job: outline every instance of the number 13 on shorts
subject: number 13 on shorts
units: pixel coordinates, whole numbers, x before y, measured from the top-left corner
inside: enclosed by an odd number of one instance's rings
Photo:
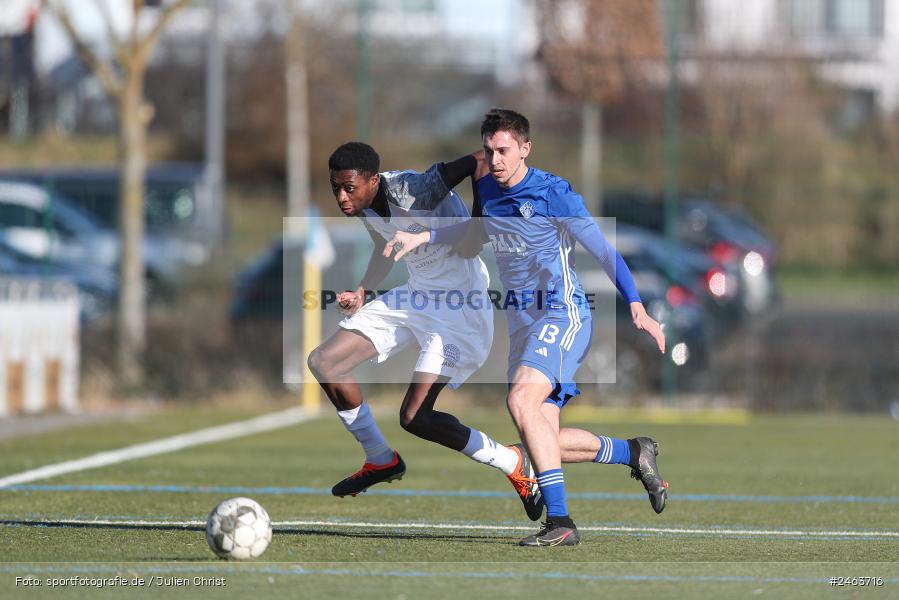
[[[552,324],[546,323],[543,327],[538,337],[538,341],[545,342],[543,343],[551,344],[555,343],[558,334],[560,330],[558,326]]]

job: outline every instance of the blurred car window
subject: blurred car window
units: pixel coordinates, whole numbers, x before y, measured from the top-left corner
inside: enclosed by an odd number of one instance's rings
[[[207,206],[207,210],[202,210],[204,199],[208,200],[205,187],[202,164],[157,164],[148,169],[145,181],[145,220],[147,231],[165,237],[188,238],[209,243],[218,241],[208,237],[219,230],[216,212]],[[116,167],[100,167],[68,168],[0,172],[0,180],[13,180],[26,181],[45,187],[61,194],[91,214],[99,224],[108,229],[118,229],[118,223],[120,202],[119,173]]]
[[[44,217],[42,212],[22,205],[7,203],[0,200],[0,226],[11,227],[36,228],[44,226]]]

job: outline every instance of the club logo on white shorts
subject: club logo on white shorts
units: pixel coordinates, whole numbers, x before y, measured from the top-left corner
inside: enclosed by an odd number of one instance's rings
[[[450,368],[455,368],[456,364],[459,360],[461,355],[460,349],[455,344],[445,344],[443,347],[444,360],[443,365]]]
[[[533,204],[529,201],[527,201],[519,207],[519,211],[525,219],[529,219],[535,212],[535,208]]]

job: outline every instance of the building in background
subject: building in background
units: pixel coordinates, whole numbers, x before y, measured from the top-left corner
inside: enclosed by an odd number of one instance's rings
[[[539,39],[533,4],[530,0],[495,0],[491,2],[481,2],[477,0],[356,0],[369,3],[371,14],[370,30],[372,35],[413,40],[443,40],[443,44],[434,45],[430,59],[439,62],[461,64],[477,70],[492,71],[501,84],[514,84],[522,77],[521,63],[535,54]]]
[[[533,0],[493,0],[489,2],[474,0],[351,0],[344,4],[343,14],[349,18],[339,20],[338,25],[353,33],[362,44],[408,48],[408,53],[418,64],[455,78],[458,84],[449,86],[430,102],[436,110],[425,119],[432,133],[441,136],[458,133],[480,119],[486,109],[494,103],[495,89],[527,82],[537,84],[536,94],[544,88],[544,82],[537,72],[535,58],[539,42],[539,32]],[[390,61],[389,57],[371,53],[370,63]],[[312,8],[322,0],[313,0],[303,3]],[[314,20],[315,10],[309,13]]]
[[[384,42],[398,48],[408,44],[418,64],[458,69],[479,77],[489,76],[502,85],[516,84],[531,71],[539,37],[532,0],[498,0],[487,3],[470,0],[348,0],[340,5],[322,0],[295,0],[295,5],[304,9],[311,20],[321,17],[332,27],[348,29],[354,34],[361,33],[356,16],[365,15],[367,26],[363,31],[373,43]],[[8,0],[0,17],[0,40],[27,32],[34,45],[29,47],[28,60],[7,60],[6,45],[0,41],[1,77],[6,78],[6,70],[24,68],[33,82],[29,89],[41,90],[39,103],[30,99],[24,105],[34,129],[52,128],[64,132],[110,132],[115,125],[113,109],[95,78],[76,56],[60,26],[38,0]],[[279,0],[255,0],[248,2],[221,0],[221,32],[225,44],[242,46],[281,27],[280,35],[286,34],[291,12],[290,2]],[[186,8],[168,29],[152,62],[174,60],[191,67],[204,65],[206,60],[204,41],[208,27],[208,1],[199,1]],[[58,0],[71,11],[74,26],[97,54],[108,57],[112,50],[109,40],[110,29],[123,38],[131,26],[130,4],[111,0],[105,3],[112,27],[108,29],[98,4],[70,0]],[[475,98],[446,107],[446,123],[436,123],[436,130],[451,130],[481,111],[489,99]],[[197,116],[192,105],[184,113]]]
[[[31,109],[36,92],[35,79],[35,37],[34,32],[39,6],[38,0],[7,0],[0,11],[0,131],[7,132],[12,138],[21,138],[28,135],[33,117]]]
[[[52,128],[62,132],[108,132],[113,130],[115,121],[113,109],[100,85],[74,52],[59,24],[42,6],[41,0],[3,0],[0,12],[0,130],[6,130],[14,137],[21,137],[34,130]],[[74,0],[59,0],[70,12],[75,27],[89,46],[101,57],[108,57],[112,51],[108,29],[97,3]],[[204,36],[206,27],[205,3],[199,2],[184,11],[165,35],[175,37]],[[112,24],[110,29],[123,39],[132,25],[130,3],[103,0]]]
[[[755,0],[738,4],[730,0],[685,0],[684,17],[682,24],[684,56],[688,58],[704,52],[713,52],[725,55],[769,55],[805,59],[814,63],[818,75],[831,82],[845,87],[852,92],[844,111],[847,118],[862,118],[876,110],[889,114],[899,108],[899,3],[892,0]]]
[[[899,108],[899,3],[886,0],[755,0],[741,4],[728,0],[682,0],[682,51],[686,62],[702,53],[786,57],[811,60],[820,76],[851,91],[843,112],[847,120],[861,120],[877,110],[888,113]],[[492,77],[500,86],[539,81],[533,60],[538,48],[540,34],[533,0],[496,0],[486,3],[475,0],[348,0],[340,5],[320,0],[295,0],[313,20],[320,14],[336,27],[360,33],[358,16],[367,16],[365,32],[375,44],[379,40],[414,48],[414,60],[437,69],[449,66]],[[40,9],[40,0],[6,0],[0,19],[0,116],[7,131],[19,135],[31,129],[52,126],[63,131],[108,130],[112,121],[101,90],[78,62],[57,23]],[[279,0],[223,1],[223,36],[227,44],[265,34],[275,15],[289,16],[289,3]],[[207,26],[207,2],[198,1],[182,13],[165,35],[182,61],[204,64],[203,46],[195,42],[204,37]],[[61,0],[72,6],[76,26],[101,55],[109,53],[108,33],[95,3]],[[471,119],[490,100],[486,98],[473,98],[443,107],[446,123],[435,123],[436,131],[450,131]],[[128,2],[107,2],[115,30],[123,34],[131,26]],[[40,91],[41,111],[35,108],[36,89]],[[334,9],[347,18],[332,19]],[[281,18],[285,32],[289,19]]]

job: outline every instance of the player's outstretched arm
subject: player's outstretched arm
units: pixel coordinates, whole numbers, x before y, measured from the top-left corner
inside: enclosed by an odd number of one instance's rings
[[[445,227],[416,233],[397,231],[392,239],[388,241],[383,250],[382,255],[388,259],[394,251],[396,251],[392,258],[396,261],[420,246],[427,243],[434,244],[455,244],[464,239],[470,228],[478,225],[471,219],[467,219]]]
[[[639,330],[645,331],[655,340],[660,352],[665,353],[665,338],[660,324],[647,314],[641,300],[631,273],[625,261],[617,251],[608,241],[594,221],[586,212],[581,203],[576,210],[582,214],[561,218],[560,222],[585,249],[598,261],[621,294],[629,303],[634,326]]]
[[[397,261],[410,252],[420,246],[429,242],[430,238],[430,231],[424,231],[417,233],[413,233],[402,231],[397,231],[394,235],[392,239],[387,242],[382,252],[383,257],[389,259],[393,251],[397,251],[393,258],[393,262]]]
[[[661,353],[665,353],[665,337],[660,324],[647,314],[642,302],[631,302],[630,307],[633,323],[636,329],[646,331],[655,341]]]

